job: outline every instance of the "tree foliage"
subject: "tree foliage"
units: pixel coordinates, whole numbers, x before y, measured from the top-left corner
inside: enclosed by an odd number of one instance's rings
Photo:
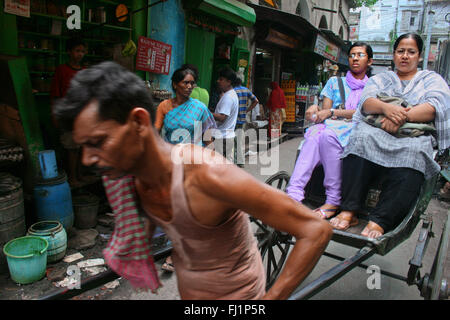
[[[357,8],[357,7],[361,7],[363,6],[368,7],[372,6],[377,3],[378,0],[353,0],[353,4],[352,7]]]

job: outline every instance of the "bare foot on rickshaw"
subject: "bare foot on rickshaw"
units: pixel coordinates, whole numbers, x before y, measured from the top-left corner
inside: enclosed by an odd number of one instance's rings
[[[355,213],[348,211],[343,211],[338,215],[334,218],[330,220],[330,225],[331,223],[332,227],[338,230],[344,231],[353,226],[357,225],[360,222],[357,218]]]
[[[339,206],[334,205],[326,203],[320,207],[313,210],[320,218],[324,219],[328,219],[336,215],[339,210]]]
[[[366,226],[361,233],[361,235],[370,238],[375,239],[379,237],[384,234],[384,229],[376,223],[371,221],[369,221],[369,222]]]

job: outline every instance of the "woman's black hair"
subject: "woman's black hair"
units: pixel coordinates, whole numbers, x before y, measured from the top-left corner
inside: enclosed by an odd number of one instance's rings
[[[188,69],[192,70],[195,74],[194,78],[195,78],[196,81],[198,81],[199,72],[197,67],[195,66],[197,65],[191,64],[184,64],[179,68],[182,69]]]
[[[364,47],[368,56],[369,59],[372,59],[373,57],[373,51],[371,47],[368,43],[359,41],[358,41],[354,43],[353,43],[349,49],[348,51],[348,55],[349,55],[351,50],[355,47]]]
[[[98,102],[98,113],[101,120],[114,120],[122,124],[126,122],[129,114],[131,110],[137,107],[145,108],[149,113],[153,123],[155,118],[155,107],[151,96],[142,79],[135,74],[116,63],[111,61],[107,61],[90,67],[90,68],[79,71],[72,79],[68,90],[65,97],[56,101],[53,112],[62,130],[67,131],[73,131],[73,123],[76,118],[87,105],[93,100]]]
[[[191,68],[186,67],[182,67],[176,70],[175,70],[171,78],[172,82],[172,87],[174,90],[174,84],[176,84],[180,82],[189,74],[191,74],[196,82],[197,82],[197,74],[194,69],[193,71]]]
[[[423,41],[421,37],[418,34],[414,33],[410,32],[412,33],[408,33],[400,35],[396,40],[393,47],[394,51],[396,50],[399,44],[403,39],[407,39],[410,38],[414,40],[415,40],[417,46],[419,51],[419,56],[422,52],[423,48]]]

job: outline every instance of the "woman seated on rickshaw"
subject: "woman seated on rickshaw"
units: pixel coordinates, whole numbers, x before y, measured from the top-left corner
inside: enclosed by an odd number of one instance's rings
[[[289,196],[300,203],[304,198],[305,188],[314,170],[319,164],[323,165],[325,178],[323,183],[326,191],[326,203],[315,210],[322,219],[333,217],[339,208],[341,200],[341,178],[342,164],[341,155],[346,144],[353,124],[350,120],[356,110],[362,91],[368,79],[366,73],[368,68],[372,63],[372,49],[368,44],[361,42],[356,42],[349,48],[348,57],[350,71],[348,71],[345,78],[340,79],[333,77],[329,79],[321,93],[323,100],[322,110],[316,105],[311,106],[306,112],[306,119],[317,123],[306,131],[305,138],[288,186],[286,190]],[[337,117],[348,121],[333,120]],[[341,91],[338,84],[341,79],[342,83]]]
[[[355,213],[361,210],[368,191],[370,181],[375,177],[384,175],[378,202],[369,215],[369,221],[361,234],[370,238],[376,238],[396,227],[405,217],[419,194],[423,182],[439,172],[440,166],[433,160],[433,147],[437,144],[440,151],[448,148],[450,143],[450,91],[446,82],[435,72],[426,70],[418,71],[424,41],[417,34],[407,33],[399,37],[395,42],[393,60],[397,70],[382,73],[370,78],[363,91],[358,109],[352,118],[356,123],[352,130],[348,143],[343,152],[343,175],[341,213],[329,221],[335,229],[344,230],[359,223]]]

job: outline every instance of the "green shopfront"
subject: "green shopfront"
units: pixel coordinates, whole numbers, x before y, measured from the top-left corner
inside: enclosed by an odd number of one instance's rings
[[[214,90],[217,77],[217,72],[223,67],[228,66],[237,72],[243,80],[243,84],[247,85],[249,78],[249,68],[250,54],[247,41],[240,37],[241,31],[241,27],[252,27],[256,20],[256,16],[254,10],[248,6],[240,2],[233,0],[215,0],[193,1],[184,1],[186,20],[185,62],[197,65],[199,72],[199,86],[207,89],[210,93]]]

